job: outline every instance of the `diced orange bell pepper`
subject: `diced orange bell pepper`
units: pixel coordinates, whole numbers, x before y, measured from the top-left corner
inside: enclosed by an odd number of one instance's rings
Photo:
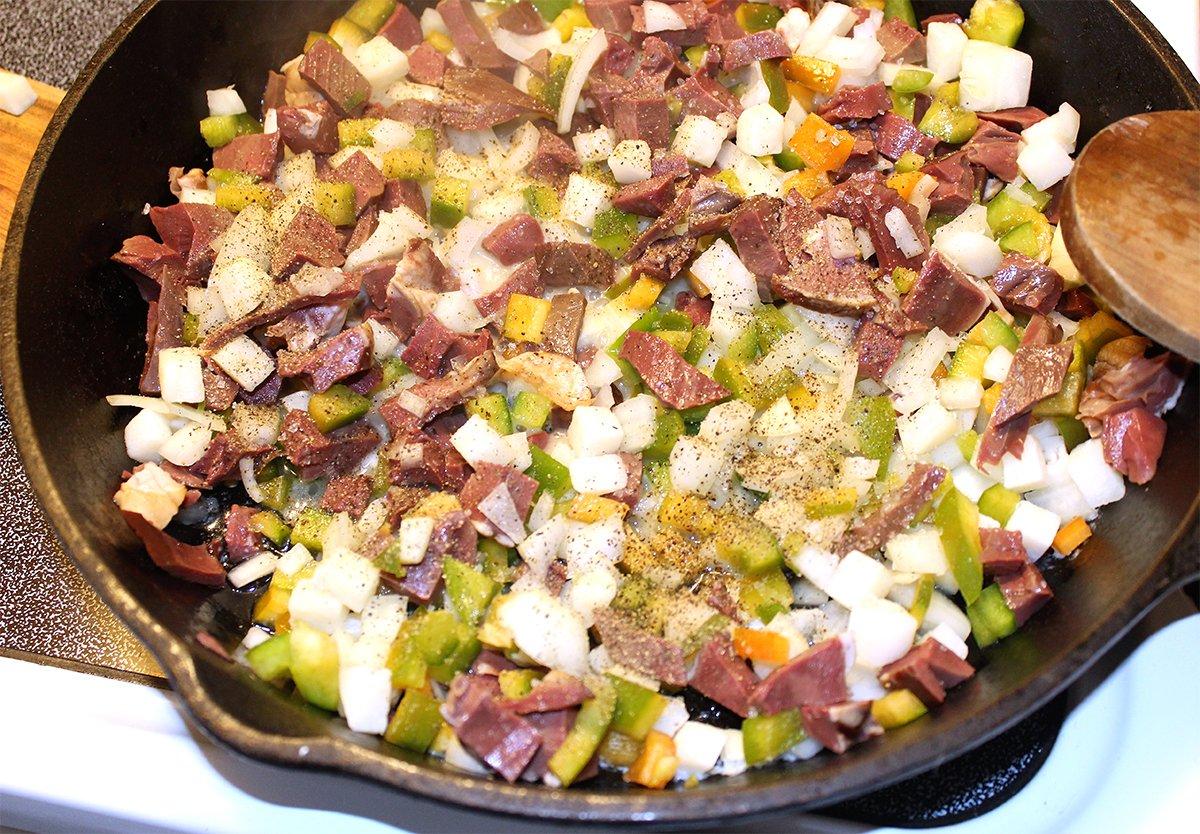
[[[841,73],[840,67],[833,62],[808,56],[795,56],[781,61],[781,68],[786,78],[799,83],[813,91],[829,95],[836,89]]]
[[[843,166],[851,154],[854,143],[854,136],[847,131],[837,129],[815,114],[809,114],[794,135],[790,138],[788,145],[801,157],[807,168],[819,171],[831,171]]]
[[[795,190],[803,197],[810,200],[818,196],[831,188],[832,184],[826,172],[811,168],[807,168],[794,174],[785,181],[784,186],[785,191]]]
[[[789,643],[786,637],[775,632],[745,628],[740,626],[733,629],[733,646],[736,653],[742,657],[775,665],[783,665],[789,658]]]
[[[625,781],[655,789],[663,789],[674,776],[679,764],[673,739],[665,734],[652,729],[647,735],[639,756],[628,769],[624,777]]]
[[[793,81],[785,77],[784,82],[789,95],[799,103],[804,108],[805,112],[811,112],[813,109],[814,91],[797,81]]]
[[[888,178],[886,184],[900,195],[903,200],[909,200],[916,185],[924,175],[921,171],[911,171],[906,173],[896,174]]]
[[[1053,540],[1053,548],[1061,554],[1068,555],[1083,544],[1092,535],[1092,531],[1086,522],[1082,517],[1076,517],[1069,522],[1060,529]]]

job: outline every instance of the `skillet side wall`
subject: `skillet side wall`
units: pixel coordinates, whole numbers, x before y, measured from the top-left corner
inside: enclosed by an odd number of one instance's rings
[[[195,127],[205,112],[203,90],[235,82],[248,102],[261,92],[266,70],[296,53],[307,30],[325,28],[346,4],[344,2],[168,2],[144,5],[134,16],[145,14],[102,63],[90,65],[49,130],[19,201],[4,265],[2,360],[12,421],[38,495],[81,570],[159,658],[186,702],[212,734],[253,755],[277,761],[318,763],[487,810],[582,819],[666,820],[713,819],[844,798],[936,765],[1009,725],[1067,683],[1095,654],[1122,632],[1169,581],[1166,564],[1170,546],[1196,512],[1198,448],[1197,378],[1194,372],[1171,427],[1159,475],[1148,488],[1131,487],[1127,500],[1107,509],[1072,578],[1059,590],[1058,599],[1015,636],[988,653],[988,665],[936,714],[846,755],[708,781],[688,793],[629,790],[611,776],[568,793],[475,780],[361,737],[182,639],[202,627],[232,641],[249,614],[249,599],[230,590],[211,595],[154,570],[109,500],[126,461],[120,429],[128,413],[117,414],[102,401],[105,394],[134,391],[142,360],[145,306],[126,277],[106,259],[128,235],[151,231],[141,206],[169,201],[165,172],[170,164],[208,165],[208,154]],[[1067,99],[1083,113],[1083,137],[1126,115],[1150,109],[1194,108],[1200,100],[1194,82],[1161,41],[1134,28],[1139,14],[1118,2],[1027,2],[1027,26],[1020,46],[1035,57],[1033,102],[1051,109]],[[969,3],[918,3],[918,15],[969,8]],[[298,739],[310,747],[301,758]]]

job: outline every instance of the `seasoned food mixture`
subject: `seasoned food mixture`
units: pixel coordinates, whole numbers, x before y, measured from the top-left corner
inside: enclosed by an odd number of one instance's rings
[[[209,168],[170,169],[171,204],[146,209],[158,237],[132,236],[118,254],[150,304],[141,392],[108,400],[135,411],[123,430],[132,466],[114,499],[154,563],[181,579],[256,596],[252,626],[239,647],[200,637],[264,680],[406,750],[432,754],[465,771],[567,787],[607,768],[651,789],[851,747],[934,711],[987,654],[1053,599],[1042,571],[1083,545],[1100,508],[1153,477],[1185,367],[1098,306],[1070,261],[1057,226],[1059,194],[1076,149],[1080,115],[1069,103],[1028,101],[1033,61],[1017,47],[1025,16],[1015,0],[977,0],[966,21],[951,13],[917,20],[908,0],[836,2],[701,0],[444,0],[418,15],[391,0],[358,0],[326,32],[311,32],[302,54],[268,75],[258,119],[234,88],[211,90],[200,132],[213,150]]]

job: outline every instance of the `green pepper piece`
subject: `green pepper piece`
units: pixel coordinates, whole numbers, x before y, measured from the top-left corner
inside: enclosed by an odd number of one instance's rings
[[[753,766],[774,760],[806,738],[799,709],[790,709],[775,714],[754,716],[744,720],[742,726],[745,760],[748,766]]]
[[[997,193],[987,204],[987,218],[989,226],[994,234],[1001,237],[1017,227],[1032,220],[1035,216],[1040,216],[1038,209],[1034,206],[1025,204],[1016,199],[1005,189]]]
[[[263,494],[263,498],[259,503],[276,511],[281,511],[285,509],[289,501],[290,491],[295,479],[295,473],[280,460],[276,460],[264,467],[257,477],[260,489]]]
[[[329,30],[329,36],[343,51],[348,47],[356,47],[361,45],[371,38],[372,33],[361,26],[345,17],[341,17],[334,21]]]
[[[376,118],[358,118],[339,121],[337,125],[340,147],[374,147],[374,138],[370,132],[374,127],[378,125],[380,120]]]
[[[685,60],[694,73],[700,67],[708,53],[708,45],[704,44],[700,44],[684,48],[684,56]]]
[[[497,393],[489,393],[471,399],[465,405],[465,410],[468,416],[478,416],[485,420],[491,428],[501,435],[507,435],[512,433],[513,429],[512,421],[507,402],[503,394]]]
[[[443,564],[446,592],[452,609],[462,621],[474,627],[480,623],[488,606],[501,587],[496,582],[481,572],[455,559],[446,559]]]
[[[975,113],[939,98],[935,98],[918,126],[921,132],[950,144],[963,144],[977,131],[979,120]]]
[[[263,185],[257,184],[218,184],[215,190],[215,204],[219,207],[236,214],[252,205],[257,205],[269,211],[273,206],[277,192]]]
[[[293,623],[290,633],[290,652],[289,669],[298,691],[309,702],[326,710],[335,711],[338,705],[339,660],[337,646],[333,637],[299,620]]]
[[[526,187],[523,192],[528,212],[536,218],[543,219],[558,217],[560,205],[557,193],[550,185],[542,183],[535,183]]]
[[[551,496],[557,500],[562,498],[571,488],[569,469],[548,453],[531,443],[530,452],[532,463],[524,472],[539,482],[539,494],[544,491],[549,492]]]
[[[926,221],[925,226],[927,233],[932,237],[938,229],[953,220],[953,216],[944,214],[938,214],[934,213],[929,215]]]
[[[1014,353],[1019,346],[1020,341],[1017,335],[1010,325],[1006,322],[994,311],[990,311],[984,318],[969,331],[966,342],[984,346],[990,351],[998,347],[1003,347]]]
[[[784,334],[793,330],[793,324],[781,310],[773,305],[762,305],[754,309],[754,320],[755,324],[758,350],[760,354],[765,355],[779,338]]]
[[[445,228],[452,228],[465,216],[468,206],[471,189],[471,182],[446,175],[438,175],[435,179],[430,199],[429,218],[432,224]]]
[[[539,680],[540,674],[534,669],[512,669],[500,671],[498,678],[501,694],[508,699],[520,699],[531,692],[535,681]]]
[[[550,416],[553,405],[549,399],[540,393],[529,390],[525,390],[518,393],[514,401],[511,411],[511,419],[513,427],[519,431],[542,430]]]
[[[246,659],[252,670],[259,678],[272,683],[282,681],[290,675],[291,657],[289,632],[276,634],[246,652]]]
[[[404,361],[398,357],[388,357],[381,363],[382,379],[377,390],[382,390],[387,388],[394,384],[405,375],[411,373],[411,371]]]
[[[894,285],[899,293],[903,294],[909,291],[919,278],[919,274],[916,271],[906,267],[897,267],[893,269],[891,277]],[[922,159],[918,155],[917,159]]]
[[[924,621],[931,600],[935,582],[934,575],[926,574],[921,576],[917,582],[913,601],[908,610],[910,614],[919,625]]]
[[[978,598],[967,605],[967,613],[976,643],[982,648],[986,647],[1010,635],[1016,631],[1017,626],[1014,614],[1007,606],[1003,594],[998,585],[992,584],[982,590]]]
[[[760,60],[759,65],[763,81],[769,92],[768,102],[774,110],[785,115],[791,103],[791,98],[780,64],[780,60]]]
[[[814,519],[826,518],[851,512],[855,508],[857,501],[857,491],[852,487],[843,487],[817,490],[809,495],[804,504],[806,514],[808,518]]]
[[[184,312],[182,320],[181,335],[182,342],[186,345],[194,346],[198,344],[200,340],[199,327],[199,318],[196,314]]]
[[[661,412],[656,419],[654,440],[642,453],[644,459],[664,461],[669,459],[670,453],[676,442],[685,432],[684,420],[678,411],[669,409]]]
[[[546,78],[540,89],[540,97],[544,104],[552,110],[557,110],[559,105],[572,62],[572,58],[566,55],[556,54],[549,59]]]
[[[1006,488],[1001,484],[993,484],[982,493],[979,500],[979,511],[1003,525],[1007,523],[1021,498],[1020,494]]]
[[[420,624],[411,638],[412,644],[421,655],[432,678],[440,683],[449,683],[455,675],[467,668],[479,652],[480,644],[474,633],[474,628],[458,620],[449,610],[433,610],[420,617]]]
[[[313,553],[319,553],[321,549],[321,539],[333,516],[329,511],[308,507],[301,511],[292,529],[291,538],[293,543],[302,545]]]
[[[895,173],[900,174],[907,173],[921,169],[925,164],[925,158],[915,152],[909,151],[903,154],[896,162],[894,167]],[[903,269],[913,274],[914,282],[916,277],[915,271],[904,267],[897,267],[896,270]]]
[[[978,520],[979,508],[955,488],[951,488],[934,513],[934,523],[938,527],[943,546],[953,574],[964,598],[969,604],[978,598],[982,585],[982,568],[980,558],[981,549]]]
[[[565,10],[574,4],[574,0],[532,0],[534,6],[545,21],[552,22]]]
[[[915,116],[915,94],[911,93],[902,93],[892,88],[888,88],[888,93],[892,103],[892,111],[902,117],[911,121]]]
[[[387,660],[387,665],[392,674],[392,684],[398,689],[414,690],[423,688],[427,682],[427,665],[414,640],[425,618],[419,615],[404,622],[393,644]]]
[[[630,248],[637,233],[638,221],[636,216],[614,208],[609,208],[597,214],[592,230],[592,242],[616,259],[621,258]]]
[[[615,691],[615,706],[611,729],[639,741],[644,739],[667,705],[667,699],[659,693],[612,674],[606,676]]]
[[[1034,260],[1045,262],[1049,257],[1054,230],[1044,216],[1038,213],[1031,220],[1016,227],[999,239],[998,244],[1003,252],[1019,252]]]
[[[884,0],[883,10],[885,21],[894,18],[898,18],[913,28],[917,28],[917,19],[910,0]]]
[[[1019,3],[1014,0],[976,0],[971,9],[969,18],[964,23],[962,28],[970,39],[990,41],[1008,47],[1014,47],[1023,29],[1024,13]]]
[[[1061,416],[1053,419],[1064,440],[1066,447],[1069,451],[1089,439],[1089,434],[1085,425],[1074,417]]]
[[[384,154],[382,172],[387,179],[415,180],[424,181],[434,177],[435,161],[433,154],[424,150],[413,147],[393,149]]]
[[[250,185],[258,183],[260,180],[257,176],[244,172],[235,170],[218,168],[210,168],[207,174],[208,178],[218,185],[228,185],[232,184],[241,185]]]
[[[371,406],[370,399],[353,391],[345,385],[337,384],[322,392],[315,392],[309,400],[308,412],[322,433],[328,433],[351,423],[365,416]]]
[[[1083,356],[1083,347],[1076,341],[1073,345],[1073,358],[1064,377],[1063,384],[1059,392],[1035,404],[1033,414],[1037,416],[1072,418],[1077,414],[1082,392],[1087,380],[1086,366]]]
[[[371,474],[371,493],[372,498],[377,498],[382,496],[387,492],[391,485],[391,468],[387,458],[381,455],[377,459],[375,466]]]
[[[685,657],[690,659],[714,637],[720,633],[728,631],[732,624],[731,619],[723,614],[715,613],[707,619],[690,635],[684,640],[683,647]]]
[[[210,148],[220,148],[239,136],[258,133],[262,133],[262,125],[248,113],[222,116],[210,116],[201,120],[199,125],[202,136]]]
[[[356,223],[356,212],[355,208],[356,190],[354,184],[343,182],[329,182],[319,181],[314,184],[314,209],[335,226],[350,226]]]
[[[404,749],[417,753],[426,753],[442,726],[439,701],[431,695],[419,689],[412,688],[405,692],[384,733],[385,740]]]
[[[249,520],[250,529],[263,535],[277,546],[281,547],[287,542],[291,534],[291,530],[276,513],[269,510],[263,510],[252,515]]]
[[[963,342],[954,353],[948,374],[949,377],[982,380],[984,365],[991,351],[986,345]]]
[[[741,583],[738,600],[741,608],[756,614],[765,607],[774,606],[790,607],[793,601],[793,592],[789,582],[781,569],[775,568],[753,578],[744,579]]]
[[[892,89],[901,94],[914,94],[925,89],[933,78],[933,73],[928,70],[915,68],[899,70],[893,81]]]
[[[766,525],[754,518],[745,516],[735,516],[725,520],[716,534],[716,550],[718,557],[746,576],[761,576],[780,567],[782,563],[782,553],[775,535]]]
[[[977,432],[971,428],[956,437],[956,443],[963,457],[968,461],[972,459],[978,442],[979,436]]]
[[[853,425],[858,436],[859,450],[862,455],[878,460],[881,464],[876,479],[882,479],[886,474],[888,463],[893,450],[896,427],[896,412],[890,400],[885,396],[871,396],[854,399],[848,409],[846,420]]]
[[[493,539],[484,539],[479,540],[478,547],[480,558],[480,566],[483,573],[494,581],[502,585],[512,581],[514,572],[512,567],[515,563],[515,550],[500,544]]]
[[[763,3],[744,3],[735,9],[735,18],[742,28],[748,32],[753,33],[773,29],[782,16],[782,12],[778,7]]]
[[[369,32],[376,33],[388,19],[396,9],[397,4],[396,0],[357,0],[343,16],[348,20]]]
[[[786,148],[782,151],[774,155],[773,160],[778,168],[784,171],[796,171],[803,170],[806,166],[799,154],[790,149]]]
[[[708,347],[711,340],[711,333],[707,327],[700,325],[693,328],[688,344],[684,351],[683,355],[686,361],[694,365],[701,359]]]
[[[328,34],[324,32],[314,31],[308,31],[302,52],[306,53],[319,41],[325,41],[340,51],[342,49],[341,45]]]
[[[566,739],[549,761],[549,769],[558,779],[563,787],[568,787],[582,771],[597,750],[615,714],[616,694],[614,687],[604,678],[589,677],[586,682],[594,697],[584,702]]]

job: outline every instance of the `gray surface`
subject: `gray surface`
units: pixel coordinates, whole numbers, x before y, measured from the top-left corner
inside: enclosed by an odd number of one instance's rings
[[[0,28],[0,66],[55,86],[68,87],[102,41],[140,0],[5,0],[0,5],[5,23]]]

